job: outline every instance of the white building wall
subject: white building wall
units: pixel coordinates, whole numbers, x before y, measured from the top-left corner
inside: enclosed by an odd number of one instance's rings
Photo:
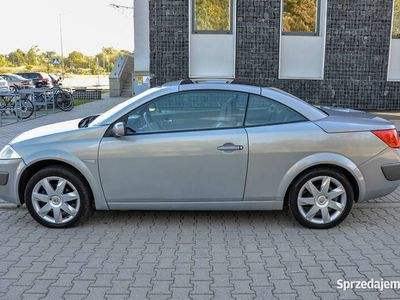
[[[134,0],[134,60],[135,72],[150,72],[150,35],[149,12],[149,0]]]

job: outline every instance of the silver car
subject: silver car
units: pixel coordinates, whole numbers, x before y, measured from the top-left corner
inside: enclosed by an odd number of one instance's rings
[[[20,89],[30,89],[35,88],[34,84],[33,84],[32,80],[26,79],[18,75],[5,73],[7,74],[0,74],[8,83],[10,91],[13,92],[14,92]]]
[[[20,135],[2,150],[0,156],[0,198],[19,205],[25,203],[32,217],[45,226],[56,228],[69,227],[87,219],[93,209],[107,210],[280,210],[288,207],[296,219],[305,226],[319,229],[332,227],[343,221],[349,213],[354,202],[359,202],[391,193],[400,185],[400,145],[397,131],[391,122],[360,111],[313,106],[291,95],[276,89],[215,82],[197,83],[182,81],[151,89],[113,108],[104,114],[38,128]]]

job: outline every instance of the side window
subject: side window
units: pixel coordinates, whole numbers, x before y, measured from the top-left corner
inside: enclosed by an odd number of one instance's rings
[[[243,93],[224,91],[197,91],[195,92],[183,92],[164,96],[150,102],[132,112],[128,117],[126,122],[127,126],[127,134],[142,133],[149,133],[196,130],[234,128],[243,126],[245,112],[248,98],[247,94]]]
[[[247,114],[245,126],[271,125],[297,122],[306,121],[304,117],[290,108],[280,103],[261,96],[251,95],[249,99],[248,109]]]

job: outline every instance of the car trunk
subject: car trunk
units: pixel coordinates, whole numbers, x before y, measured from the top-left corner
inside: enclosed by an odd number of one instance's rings
[[[329,115],[325,118],[315,121],[315,123],[325,131],[329,133],[347,132],[368,131],[373,130],[377,130],[394,129],[395,127],[393,123],[381,117],[376,116],[372,114],[361,111],[356,110],[339,108],[327,107],[318,107]]]

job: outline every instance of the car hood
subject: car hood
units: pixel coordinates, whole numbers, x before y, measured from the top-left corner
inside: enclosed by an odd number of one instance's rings
[[[329,107],[323,106],[324,107],[318,107],[329,115],[327,117],[317,121],[315,123],[328,133],[347,132],[364,131],[377,130],[394,129],[395,127],[393,123],[381,117],[368,113],[361,111],[350,109]]]
[[[38,138],[47,137],[54,135],[59,135],[79,129],[78,126],[80,119],[76,119],[74,120],[57,123],[36,128],[25,132],[13,139],[10,144],[20,143],[21,142]]]

